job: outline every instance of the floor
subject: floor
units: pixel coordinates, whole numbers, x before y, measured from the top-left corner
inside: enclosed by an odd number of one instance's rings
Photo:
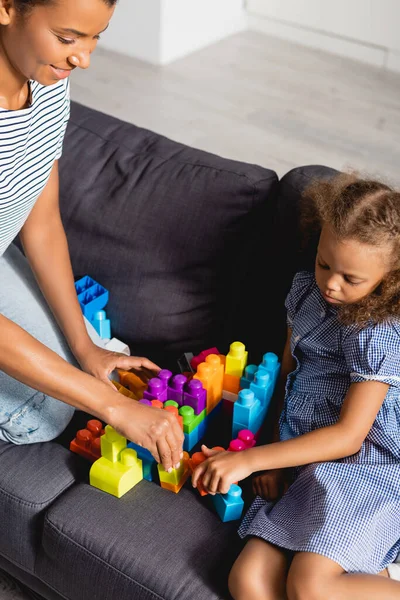
[[[99,110],[157,132],[176,140],[230,158],[258,164],[275,170],[280,177],[294,167],[309,164],[322,164],[339,169],[356,169],[366,175],[381,178],[394,185],[400,185],[400,76],[352,61],[275,39],[256,32],[247,31],[236,35],[164,67],[157,67],[98,48],[92,59],[91,68],[86,72],[75,72],[71,84],[72,99]],[[0,600],[28,600],[27,596],[0,573]]]
[[[323,164],[339,169],[356,169],[365,175],[382,178],[396,186],[400,181],[400,74],[386,72],[374,67],[276,39],[257,32],[245,31],[164,67],[154,66],[98,48],[93,56],[91,69],[74,73],[71,85],[73,99],[89,106],[165,135],[173,139],[231,158],[258,164],[273,169],[281,176],[294,167],[309,164]]]

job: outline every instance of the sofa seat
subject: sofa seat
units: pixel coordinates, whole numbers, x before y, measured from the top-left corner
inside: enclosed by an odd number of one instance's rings
[[[85,483],[78,484],[62,495],[46,513],[42,544],[36,566],[36,575],[64,597],[82,600],[98,598],[102,600],[131,600],[135,598],[142,600],[216,600],[227,596],[226,584],[229,568],[239,548],[240,540],[236,532],[238,522],[222,522],[210,506],[211,498],[201,496],[187,483],[178,494],[165,490],[155,483],[143,480],[120,500]]]

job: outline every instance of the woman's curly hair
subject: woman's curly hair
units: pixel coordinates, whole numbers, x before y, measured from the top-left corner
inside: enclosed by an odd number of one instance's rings
[[[400,316],[400,192],[379,181],[361,178],[355,173],[342,173],[329,180],[317,180],[307,187],[302,194],[301,203],[300,222],[303,243],[307,244],[310,239],[319,235],[323,225],[327,224],[340,240],[351,240],[377,247],[390,247],[390,270],[376,290],[358,302],[341,306],[338,311],[338,318],[342,323],[364,325],[371,322],[383,322]]]

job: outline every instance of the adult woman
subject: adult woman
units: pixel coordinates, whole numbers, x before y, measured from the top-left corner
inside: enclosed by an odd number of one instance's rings
[[[66,239],[60,217],[58,201],[58,163],[69,112],[69,77],[74,67],[87,68],[101,32],[106,29],[114,11],[117,0],[0,0],[0,404],[0,439],[16,443],[30,443],[52,439],[64,430],[76,408],[84,410],[110,424],[129,439],[147,447],[167,470],[179,462],[182,450],[183,435],[173,415],[135,403],[116,392],[107,375],[115,368],[132,369],[147,378],[157,373],[160,368],[144,357],[128,357],[99,348],[89,337],[76,295]],[[11,242],[19,232],[26,259]]]

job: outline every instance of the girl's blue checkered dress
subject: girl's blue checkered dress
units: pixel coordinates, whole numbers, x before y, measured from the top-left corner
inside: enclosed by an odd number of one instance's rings
[[[297,468],[294,481],[284,496],[274,504],[257,497],[247,512],[239,529],[239,536],[252,535],[289,550],[313,552],[327,557],[340,564],[346,572],[378,573],[394,561],[400,549],[400,322],[395,322],[368,326],[364,329],[341,325],[337,319],[337,308],[327,304],[320,293],[313,273],[300,272],[295,277],[286,301],[288,324],[292,329],[291,349],[297,363],[296,369],[288,377],[285,402],[280,421],[281,439],[287,439],[335,423],[339,416],[343,400],[351,383],[373,380],[390,384],[386,397],[373,425],[359,452],[353,456],[330,462],[312,464]]]

